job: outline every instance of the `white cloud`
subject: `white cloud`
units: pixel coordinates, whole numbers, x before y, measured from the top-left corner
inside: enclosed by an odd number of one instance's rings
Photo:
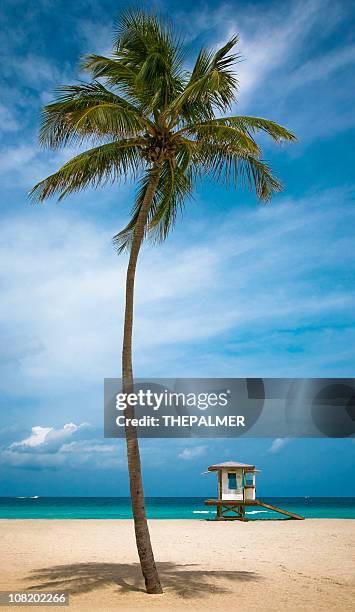
[[[82,19],[78,23],[78,33],[83,43],[83,53],[96,53],[102,55],[107,55],[112,52],[113,30],[113,25],[111,21],[108,21],[104,23],[99,20]]]
[[[13,467],[34,470],[85,467],[104,469],[115,467],[124,468],[126,464],[124,455],[120,451],[119,444],[108,443],[103,437],[97,437],[97,432],[87,423],[82,423],[78,425],[74,423],[68,423],[59,429],[52,427],[35,426],[31,428],[31,435],[17,442],[13,442],[0,450],[0,463]]]
[[[5,174],[7,175],[13,171],[21,174],[23,170],[23,167],[28,167],[28,164],[33,160],[36,155],[36,149],[34,146],[25,144],[18,146],[12,147],[8,147],[3,150],[0,155],[0,174]]]
[[[20,124],[11,110],[2,104],[0,104],[0,132],[13,132],[19,130]]]
[[[88,423],[83,423],[79,425],[72,423],[66,423],[62,429],[57,429],[57,430],[52,427],[48,427],[36,426],[32,427],[32,434],[23,440],[11,444],[10,449],[16,449],[20,451],[27,451],[30,449],[43,452],[56,452],[62,447],[63,443],[69,439],[80,430],[89,426]]]
[[[58,64],[42,55],[37,55],[30,53],[26,55],[19,55],[14,53],[8,60],[5,69],[5,74],[11,70],[11,74],[16,73],[17,77],[24,83],[41,92],[44,87],[52,87],[62,85],[73,79],[73,73],[70,65],[66,62],[62,64]]]
[[[0,157],[0,174],[3,186],[10,187],[23,188],[23,192],[29,191],[35,184],[56,170],[69,159],[81,151],[77,149],[68,148],[55,151],[45,151],[35,144],[11,144],[3,148]],[[35,136],[30,140],[35,143],[36,137]]]
[[[184,448],[179,454],[178,456],[180,459],[189,461],[192,460],[199,458],[205,455],[208,447],[204,445],[200,445],[202,446],[188,447]]]
[[[274,439],[271,445],[268,450],[269,453],[274,454],[275,454],[281,451],[290,441],[288,438],[278,438]]]
[[[46,439],[47,434],[53,430],[53,428],[44,427],[38,426],[34,426],[32,429],[32,435],[25,439],[19,442],[14,442],[11,446],[11,448],[22,447],[36,447],[44,443]]]

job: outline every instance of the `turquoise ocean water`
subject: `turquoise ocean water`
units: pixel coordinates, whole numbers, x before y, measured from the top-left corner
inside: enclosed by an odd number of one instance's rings
[[[34,497],[0,497],[0,519],[127,519],[131,518],[130,498],[118,497]],[[302,515],[308,518],[336,518],[355,519],[355,498],[334,498],[265,497],[261,500]],[[152,519],[213,519],[216,511],[211,507],[204,506],[204,498],[196,497],[151,497],[146,500],[148,517]],[[264,519],[279,518],[287,521],[280,515],[261,507],[249,507],[247,511],[249,519]]]

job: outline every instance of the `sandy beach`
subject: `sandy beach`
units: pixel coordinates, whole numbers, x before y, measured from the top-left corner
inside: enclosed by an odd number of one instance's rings
[[[174,610],[234,609],[236,605],[246,610],[353,610],[355,598],[355,520],[310,519],[305,521],[223,522],[188,520],[151,520],[150,528],[165,594],[160,596],[148,596],[144,592],[134,541],[132,521],[126,520],[0,520],[1,560],[0,590],[30,589],[47,590],[60,589],[70,591],[70,610],[135,610],[147,609]]]

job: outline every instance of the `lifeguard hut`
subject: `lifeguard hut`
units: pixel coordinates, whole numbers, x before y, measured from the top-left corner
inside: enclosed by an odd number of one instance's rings
[[[244,509],[248,506],[261,506],[286,515],[290,518],[303,520],[304,517],[264,502],[256,498],[256,475],[259,471],[253,465],[232,461],[208,466],[208,472],[217,472],[218,480],[218,498],[205,500],[206,505],[212,505],[217,507],[217,520],[235,520],[248,521]]]

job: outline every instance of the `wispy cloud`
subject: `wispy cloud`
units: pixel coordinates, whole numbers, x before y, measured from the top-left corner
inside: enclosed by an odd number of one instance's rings
[[[201,446],[187,447],[186,447],[179,453],[178,458],[183,460],[190,461],[201,457],[205,455],[207,451],[208,447],[205,445],[199,445]]]
[[[22,194],[26,194],[35,184],[57,170],[63,164],[69,159],[81,151],[78,149],[68,148],[55,151],[44,151],[37,143],[37,135],[26,142],[4,146],[0,155],[0,175],[3,186],[21,190]]]
[[[0,133],[10,132],[14,132],[20,129],[20,124],[14,113],[8,108],[4,105],[0,103]]]
[[[50,85],[55,86],[66,81],[66,76],[65,66],[60,68],[57,64],[44,56],[40,56],[31,54],[26,54],[28,55],[20,57],[14,56],[12,59],[12,69],[17,75],[21,82],[37,89]]]
[[[240,26],[241,31],[240,48],[245,60],[237,67],[240,83],[240,103],[245,104],[254,90],[265,87],[265,83],[270,81],[270,75],[290,62],[294,65],[297,60],[307,37],[317,28],[318,35],[323,36],[335,27],[339,19],[339,7],[335,9],[330,2],[326,2],[330,12],[324,11],[324,2],[320,0],[300,0],[289,5],[270,5],[261,13],[255,8],[251,11],[245,11],[230,20],[229,27],[230,34]],[[322,27],[322,34],[318,32],[320,27]],[[285,79],[286,86],[289,79]],[[277,91],[278,96],[282,92]]]
[[[287,438],[276,438],[272,443],[268,450],[269,453],[274,454],[278,453],[291,441]]]
[[[326,80],[335,73],[345,67],[350,66],[355,64],[355,44],[350,43],[343,47],[323,53],[299,66],[290,76],[286,84],[288,90],[298,87],[303,87],[308,85],[309,83]]]
[[[276,350],[276,355],[288,355],[277,367],[289,367],[293,359],[301,368],[305,337],[315,351],[307,356],[308,365],[333,359],[329,351],[316,352],[320,340],[338,343],[337,359],[347,350],[347,343],[340,349],[342,341],[341,329],[335,336],[330,336],[329,328],[333,325],[351,326],[355,300],[346,280],[353,266],[351,226],[352,211],[347,192],[339,191],[314,195],[298,201],[288,200],[272,208],[247,209],[213,223],[201,223],[197,243],[186,229],[171,242],[160,249],[145,249],[139,264],[136,298],[135,346],[138,370],[157,375],[180,375],[185,368],[213,375],[229,361],[228,370],[243,367],[249,371],[265,360],[265,355]],[[0,269],[5,289],[0,306],[3,328],[2,366],[7,375],[2,377],[1,385],[9,390],[13,383],[10,364],[15,360],[24,385],[43,393],[63,385],[76,385],[78,380],[98,380],[118,374],[123,294],[126,260],[115,255],[111,246],[112,227],[89,221],[58,208],[55,216],[51,209],[36,208],[24,218],[13,217],[4,222],[0,244]],[[287,334],[288,329],[304,328],[304,337]],[[179,357],[182,349],[184,360]]]
[[[271,73],[278,70],[291,60],[294,65],[307,37],[316,30],[320,39],[334,30],[346,13],[341,3],[336,4],[319,0],[299,0],[291,4],[265,4],[262,11],[259,5],[238,6],[237,8],[231,3],[223,3],[215,8],[195,12],[192,19],[191,13],[177,13],[177,20],[188,33],[188,40],[195,39],[202,35],[208,39],[208,43],[216,47],[220,46],[231,36],[239,33],[239,49],[241,57],[236,67],[240,84],[240,101],[244,103],[254,90],[264,85]],[[328,10],[324,10],[326,4]]]
[[[105,55],[112,53],[113,37],[114,39],[112,21],[108,19],[104,21],[102,20],[96,19],[97,20],[85,19],[80,20],[77,25],[78,34],[82,41],[83,53],[95,53]]]
[[[14,171],[19,173],[22,177],[24,168],[28,167],[28,164],[36,157],[36,147],[29,144],[24,144],[16,147],[9,147],[3,150],[0,156],[0,174],[8,176]]]
[[[263,3],[262,11],[259,4],[237,5],[230,3],[223,3],[207,10],[190,13],[178,13],[177,17],[188,34],[188,39],[217,47],[222,45],[231,36],[238,32],[240,39],[238,47],[241,57],[235,67],[240,85],[236,112],[266,115],[286,124],[301,137],[303,143],[307,143],[322,135],[326,136],[354,125],[354,118],[351,92],[353,88],[354,76],[344,74],[344,70],[354,68],[354,46],[351,34],[344,36],[343,31],[352,18],[350,3],[342,1],[335,3],[328,0],[298,0],[292,3]],[[321,105],[313,103],[315,99],[322,100]]]

